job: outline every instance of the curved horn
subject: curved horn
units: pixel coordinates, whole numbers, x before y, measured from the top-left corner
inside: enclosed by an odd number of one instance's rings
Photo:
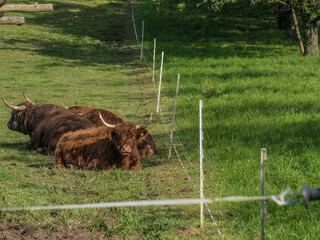
[[[16,106],[11,104],[7,102],[3,96],[2,95],[2,99],[5,104],[5,105],[14,110],[22,111],[26,109],[26,106]]]
[[[99,110],[99,116],[102,122],[105,126],[111,128],[113,128],[117,125],[113,125],[106,123],[108,122],[105,122]]]
[[[26,95],[24,91],[23,94],[27,102],[32,103],[34,105],[36,104],[30,100]]]
[[[145,128],[150,125],[151,121],[152,121],[153,111],[151,111],[149,120],[147,120],[149,121],[144,124],[140,125],[136,125],[137,130],[138,129],[143,128]]]

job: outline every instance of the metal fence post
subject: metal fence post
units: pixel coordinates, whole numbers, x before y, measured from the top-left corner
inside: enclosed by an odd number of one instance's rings
[[[172,125],[170,137],[169,155],[168,156],[169,160],[171,157],[171,150],[173,139],[173,132],[174,126],[175,114],[176,110],[177,100],[179,85],[180,78],[180,74],[178,74],[177,86],[176,91],[175,101],[174,105],[173,116]]]
[[[203,189],[203,181],[204,177],[203,168],[203,153],[202,142],[203,138],[202,125],[202,110],[203,104],[202,100],[200,100],[199,105],[199,114],[200,122],[199,126],[200,130],[200,199],[202,199],[204,198]],[[204,225],[203,204],[201,201],[200,208],[200,225],[202,229]]]
[[[261,197],[263,197],[265,192],[265,162],[267,159],[267,149],[265,148],[261,148]],[[260,211],[261,215],[261,240],[265,240],[265,232],[266,234],[265,227],[265,212],[266,214],[265,207],[265,200],[261,200],[261,207]]]
[[[162,51],[161,63],[160,72],[159,86],[158,95],[157,109],[157,113],[159,112],[160,102],[160,96],[161,88],[162,78],[163,68],[164,52]]]

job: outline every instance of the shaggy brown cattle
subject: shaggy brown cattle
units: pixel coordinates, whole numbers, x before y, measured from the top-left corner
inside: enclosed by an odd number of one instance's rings
[[[103,126],[103,124],[99,116],[99,112],[100,112],[104,120],[108,122],[110,124],[116,124],[124,122],[122,119],[115,114],[107,110],[102,109],[94,108],[83,106],[71,106],[73,107],[69,107],[68,110],[72,111],[86,118],[87,119],[97,127],[102,126]]]
[[[104,121],[100,114],[100,118],[104,125],[100,127],[72,132],[64,134],[58,142],[55,154],[55,167],[64,167],[69,166],[94,170],[109,170],[114,168],[118,168],[135,170],[140,168],[140,159],[137,148],[137,129],[144,129],[151,123],[152,117],[152,111],[149,121],[145,124],[137,126],[129,123],[121,123],[114,125],[109,124]]]
[[[13,105],[7,102],[3,96],[2,98],[5,104],[12,109],[11,118],[7,125],[10,130],[17,131],[30,136],[30,140],[27,142],[26,147],[29,150],[35,150],[42,154],[54,155],[56,145],[62,135],[66,132],[95,127],[94,125],[84,118],[62,107],[50,104],[35,104],[26,98],[27,102],[24,102],[17,105]]]
[[[100,112],[104,120],[111,124],[116,124],[121,123],[124,121],[122,119],[113,113],[107,110],[82,106],[74,106],[67,108],[70,110],[77,113],[82,116],[86,118],[97,127],[102,126],[103,126],[103,124],[101,120],[100,121],[99,112]],[[139,156],[142,158],[147,158],[153,155],[158,154],[158,149],[151,135],[150,135],[146,129],[140,129],[138,130],[137,131],[137,140],[138,138],[137,147],[139,152]]]

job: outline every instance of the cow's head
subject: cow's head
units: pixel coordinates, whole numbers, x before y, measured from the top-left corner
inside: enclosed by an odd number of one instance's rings
[[[29,133],[27,125],[27,117],[26,115],[28,111],[31,107],[35,105],[32,101],[29,100],[25,94],[24,95],[26,99],[26,102],[21,103],[17,105],[13,105],[7,102],[3,96],[2,99],[6,106],[12,109],[11,116],[10,120],[8,121],[7,126],[10,130],[17,131],[18,131],[24,134],[28,134]]]
[[[111,139],[117,148],[119,152],[122,156],[127,156],[131,154],[133,152],[137,145],[137,141],[139,137],[143,137],[144,135],[144,130],[147,132],[145,128],[151,123],[153,114],[151,110],[151,112],[150,117],[147,123],[140,125],[136,125],[128,123],[121,123],[114,125],[105,122],[99,111],[99,116],[104,125],[108,128],[112,128]],[[139,132],[140,134],[137,133]]]

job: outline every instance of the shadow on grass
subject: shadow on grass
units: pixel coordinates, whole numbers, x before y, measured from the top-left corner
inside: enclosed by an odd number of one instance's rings
[[[250,6],[247,0],[240,3],[227,6],[219,12],[211,11],[204,7],[199,8],[195,7],[188,9],[180,10],[178,4],[173,3],[163,4],[157,7],[155,1],[144,1],[142,5],[141,16],[137,15],[146,22],[145,39],[150,39],[157,38],[157,42],[160,48],[167,53],[176,57],[182,57],[186,59],[193,58],[209,58],[248,57],[250,58],[276,56],[285,53],[297,53],[297,45],[291,41],[287,39],[285,31],[276,30],[276,17],[270,6]]]
[[[76,65],[117,64],[125,63],[131,60],[132,50],[124,45],[129,36],[134,37],[132,28],[130,24],[131,32],[128,33],[128,17],[125,1],[121,2],[115,2],[109,1],[102,4],[97,1],[97,4],[90,3],[86,4],[64,1],[66,2],[54,2],[54,12],[51,14],[35,14],[28,16],[28,20],[29,24],[48,26],[50,33],[47,38],[41,38],[26,36],[31,39],[8,40],[5,44],[19,50],[18,44],[32,44],[34,47],[33,51],[40,55],[55,57],[60,59],[55,63],[43,64],[43,68],[64,65],[61,61],[66,60],[74,60]],[[23,48],[20,47],[20,51],[30,51],[29,47]]]
[[[0,149],[15,149],[21,151],[26,151],[25,145],[26,147],[26,142],[20,142],[12,143],[0,142]]]
[[[45,25],[53,26],[59,32],[61,32],[66,35],[71,35],[79,38],[80,39],[88,37],[102,42],[115,43],[121,44],[125,39],[127,34],[125,31],[127,14],[126,1],[103,1],[104,3],[95,0],[96,3],[79,3],[67,1],[54,2],[54,12],[51,14],[47,14],[35,15],[32,21],[30,20],[33,24],[41,24],[45,23]]]
[[[18,163],[23,163],[27,166],[33,168],[41,168],[45,167],[46,168],[50,168],[52,167],[54,162],[54,158],[44,156],[39,154],[39,155],[33,152],[21,151],[19,156],[15,155],[16,156],[8,156],[5,158],[8,163],[10,162],[11,165],[15,165]]]
[[[156,37],[160,48],[172,56],[188,59],[197,57],[204,58],[211,57],[215,58],[242,57],[265,57],[283,54],[283,50],[293,53],[294,49],[287,49],[282,46],[290,47],[293,43],[287,40],[284,33],[275,29],[275,18],[271,11],[265,8],[252,8],[241,5],[230,6],[220,13],[196,8],[186,12],[163,8],[158,13],[154,1],[146,1],[141,6],[141,12],[137,4],[136,18],[137,30],[140,31],[140,19],[145,20],[145,41],[151,40]],[[66,2],[54,2],[54,12],[50,14],[37,14],[28,16],[28,22],[37,25],[50,26],[52,32],[63,35],[43,39],[32,38],[32,43],[35,47],[34,51],[38,54],[69,60],[75,60],[77,65],[116,64],[132,64],[133,57],[137,55],[130,47],[135,44],[133,28],[131,19],[130,8],[126,1],[82,4],[64,1]],[[10,40],[10,44],[14,47],[14,43],[30,43],[31,40]],[[51,63],[43,67],[51,67]],[[28,51],[31,49],[20,49]]]
[[[148,158],[142,158],[140,159],[142,168],[146,169],[147,168],[152,168],[158,166],[165,165],[171,162],[172,161],[168,159],[168,152],[166,148],[165,149],[165,144],[160,144],[162,145],[156,143],[156,144],[159,150],[158,154],[152,156]],[[157,137],[158,136],[153,135],[153,137],[159,140]],[[163,142],[162,140],[161,142]]]
[[[54,165],[52,162],[52,164],[48,163],[45,163],[41,164],[29,164],[28,167],[39,169],[40,168],[47,168],[49,170],[53,169]]]
[[[10,154],[4,157],[3,156],[3,160],[10,162],[13,164],[18,163],[16,162],[22,163],[26,163],[29,167],[38,168],[45,167],[53,165],[54,158],[50,156],[46,156],[39,154],[32,150],[32,151],[27,150],[25,146],[27,144],[24,142],[16,142],[14,143],[0,142],[0,149],[2,149],[4,153],[11,151],[13,151],[16,153],[13,155]]]

